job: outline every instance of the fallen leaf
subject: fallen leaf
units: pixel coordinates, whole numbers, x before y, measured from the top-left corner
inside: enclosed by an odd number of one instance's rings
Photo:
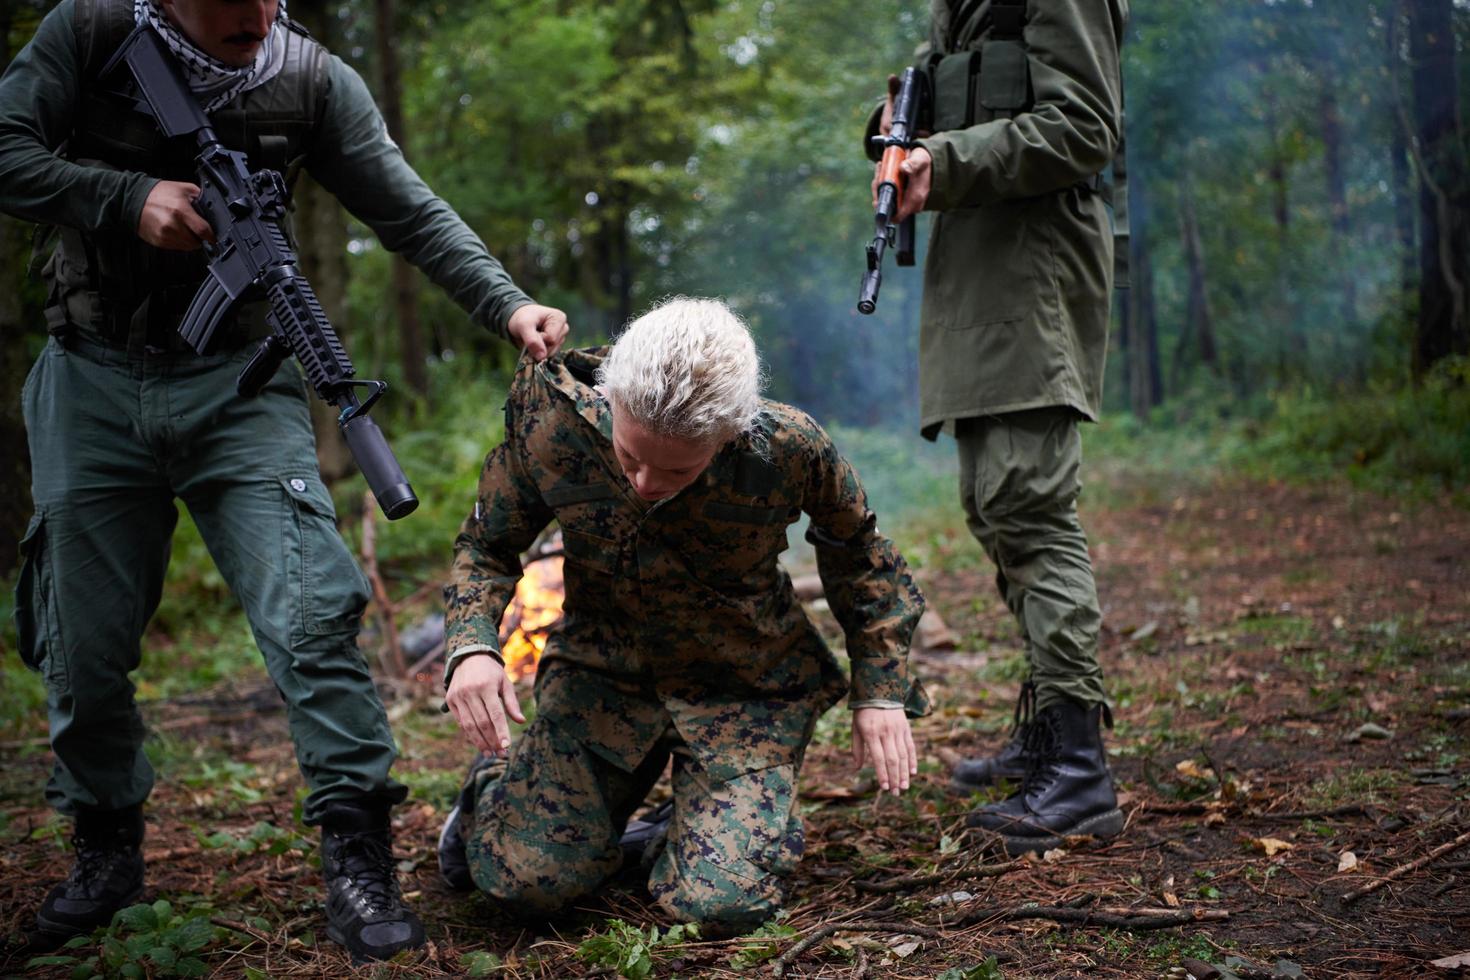
[[[1216,826],[1226,823],[1225,813],[1215,810],[1206,815],[1203,822],[1207,826]]]
[[[1293,844],[1276,838],[1265,837],[1253,839],[1252,843],[1259,849],[1263,851],[1267,857],[1274,857],[1277,853],[1291,849]]]
[[[1467,951],[1459,953],[1430,962],[1433,966],[1446,969],[1470,967],[1470,951]]]
[[[973,899],[974,895],[966,891],[961,890],[943,895],[937,896],[929,901],[929,906],[947,906],[958,905]]]
[[[1188,778],[1200,781],[1209,781],[1211,778],[1210,774],[1204,770],[1193,760],[1189,759],[1185,759],[1176,764],[1176,771],[1182,775]]]
[[[1152,636],[1159,628],[1159,624],[1157,620],[1152,620],[1137,628],[1131,633],[1130,639],[1134,641],[1139,641]]]
[[[1338,868],[1338,873],[1344,873],[1356,869],[1358,865],[1358,860],[1354,852],[1349,850],[1341,853]]]
[[[1176,908],[1180,907],[1180,901],[1174,891],[1175,883],[1174,876],[1170,875],[1163,883],[1160,894],[1166,905],[1172,908]]]
[[[1060,861],[1066,857],[1068,852],[1062,848],[1055,848],[1044,852],[1042,859],[1044,863],[1055,863]]]
[[[1344,738],[1345,742],[1353,743],[1368,739],[1377,740],[1392,739],[1394,732],[1372,722],[1366,722]]]
[[[896,958],[905,958],[915,952],[921,945],[920,941],[912,940],[891,947],[889,952]]]

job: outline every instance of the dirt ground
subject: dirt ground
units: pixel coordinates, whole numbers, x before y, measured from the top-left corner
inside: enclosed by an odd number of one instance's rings
[[[1117,725],[1107,741],[1128,824],[1123,836],[1105,844],[1078,841],[1042,860],[1009,863],[963,831],[964,814],[982,798],[956,799],[943,792],[949,761],[1002,743],[1022,672],[1014,626],[997,598],[978,548],[958,534],[935,532],[912,548],[930,602],[957,635],[957,649],[915,654],[937,709],[915,726],[924,760],[918,786],[903,798],[879,797],[848,761],[844,711],[823,724],[802,779],[808,844],[782,920],[751,939],[654,941],[646,927],[661,923],[632,872],[572,917],[534,929],[520,925],[482,898],[452,895],[437,877],[433,843],[468,753],[440,712],[432,682],[387,692],[413,798],[397,812],[397,851],[407,894],[430,928],[428,952],[362,970],[372,976],[616,976],[586,940],[600,934],[636,961],[635,943],[604,921],[615,918],[639,927],[653,976],[734,976],[757,972],[805,977],[1206,976],[1228,961],[1236,977],[1452,974],[1430,963],[1470,949],[1470,513],[1428,505],[1402,505],[1349,490],[1228,482],[1186,487],[1139,481],[1085,510],[1106,617],[1103,658]],[[243,688],[147,705],[146,715],[169,760],[148,812],[149,900],[167,899],[173,913],[207,915],[216,929],[201,956],[211,976],[331,976],[351,972],[347,956],[326,940],[313,846],[292,815],[300,790],[275,693],[253,681]],[[43,747],[5,747],[0,932],[8,937],[0,975],[27,973],[22,937],[34,905],[68,864],[62,831],[39,801],[48,761]],[[67,977],[69,966],[31,969]]]

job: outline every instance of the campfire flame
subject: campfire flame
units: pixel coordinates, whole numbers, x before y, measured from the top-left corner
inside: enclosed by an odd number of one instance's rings
[[[534,675],[541,654],[545,648],[550,631],[561,619],[564,594],[563,559],[558,546],[554,553],[527,561],[514,598],[504,614],[500,628],[500,643],[506,671],[513,679],[518,680]]]

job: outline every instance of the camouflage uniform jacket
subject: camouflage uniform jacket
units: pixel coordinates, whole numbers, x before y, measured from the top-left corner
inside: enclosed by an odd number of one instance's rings
[[[506,404],[506,440],[485,459],[476,507],[456,539],[452,581],[446,589],[448,678],[459,656],[474,649],[498,651],[497,625],[521,575],[520,554],[553,519],[560,523],[566,552],[564,621],[543,653],[536,684],[537,710],[622,769],[632,770],[671,724],[718,779],[798,761],[817,717],[848,693],[849,683],[799,603],[777,556],[787,546],[786,528],[806,511],[829,606],[844,629],[852,666],[851,703],[890,703],[918,716],[929,708],[922,686],[907,673],[907,648],[924,602],[900,553],[879,531],[856,474],[815,421],[792,407],[767,401],[755,437],[743,436],[723,448],[694,483],[670,499],[646,502],[632,490],[613,455],[611,407],[592,385],[601,350],[572,350],[538,365],[522,363]]]

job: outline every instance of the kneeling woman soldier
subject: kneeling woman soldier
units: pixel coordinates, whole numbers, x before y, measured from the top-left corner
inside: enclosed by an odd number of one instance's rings
[[[894,544],[879,533],[856,474],[815,421],[796,408],[761,399],[759,358],[745,325],[721,302],[679,298],[635,320],[610,349],[574,351],[520,368],[506,404],[505,441],[486,457],[475,508],[456,540],[453,579],[448,588],[447,702],[467,736],[482,752],[440,839],[440,867],[451,884],[477,887],[515,911],[546,916],[568,907],[620,868],[623,827],[672,757],[673,805],[664,849],[652,866],[649,888],[659,905],[674,918],[737,930],[756,925],[781,907],[783,885],[804,849],[795,783],[818,716],[849,695],[855,762],[873,764],[881,789],[898,794],[918,769],[908,718],[928,711],[926,695],[907,669],[907,649],[924,601]],[[565,619],[549,641],[535,680],[536,718],[512,748],[505,716],[524,721],[497,647],[497,625],[521,574],[520,554],[553,519],[561,525],[565,547]],[[851,684],[805,615],[778,560],[790,524],[805,511],[830,607],[845,631]]]

